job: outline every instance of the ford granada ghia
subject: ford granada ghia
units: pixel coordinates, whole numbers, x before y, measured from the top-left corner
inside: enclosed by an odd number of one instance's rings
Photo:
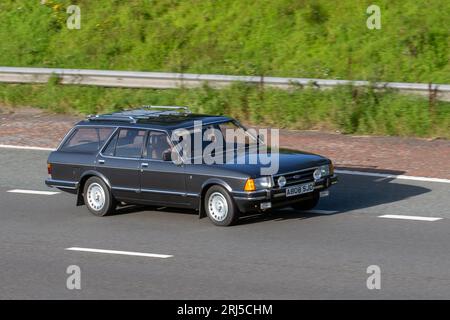
[[[328,158],[311,153],[279,149],[265,143],[262,137],[230,117],[196,114],[183,107],[143,107],[138,109],[92,116],[76,124],[66,135],[56,150],[49,155],[47,185],[76,195],[76,205],[85,205],[93,215],[100,216],[111,214],[119,206],[135,204],[196,209],[200,217],[208,216],[215,225],[228,226],[237,222],[244,214],[262,212],[281,207],[291,207],[297,210],[309,210],[317,205],[321,197],[328,194],[328,188],[337,182],[332,163]]]

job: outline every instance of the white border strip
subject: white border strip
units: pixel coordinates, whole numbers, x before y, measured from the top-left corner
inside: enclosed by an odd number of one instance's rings
[[[135,252],[125,251],[109,250],[99,249],[87,248],[73,247],[69,247],[71,248],[67,248],[64,250],[75,251],[84,252],[99,253],[103,253],[121,255],[139,256],[144,257],[161,258],[163,259],[173,257],[173,255],[156,254],[150,253]]]
[[[400,215],[383,215],[381,216],[377,216],[380,218],[397,219],[410,220],[423,221],[427,221],[431,222],[440,220],[443,218],[429,217],[414,216]]]
[[[52,195],[59,194],[60,192],[42,191],[33,190],[15,189],[11,189],[13,190],[9,190],[6,192],[12,193],[29,194],[46,195]]]
[[[385,174],[381,173],[363,172],[359,171],[343,170],[335,170],[336,173],[354,175],[368,176],[379,177],[396,179],[409,180],[418,181],[433,182],[446,183],[450,183],[450,179],[435,178],[421,177],[414,176],[400,175]]]
[[[29,150],[34,150],[49,151],[53,151],[56,149],[52,148],[37,147],[27,146],[9,145],[0,144],[0,148],[18,149]]]

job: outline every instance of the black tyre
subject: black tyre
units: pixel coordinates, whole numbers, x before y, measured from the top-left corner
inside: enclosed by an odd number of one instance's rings
[[[310,199],[306,200],[300,201],[291,205],[295,210],[299,210],[301,211],[313,209],[318,203],[320,199],[320,193],[316,191],[315,191]]]
[[[117,204],[110,191],[108,187],[103,180],[97,177],[90,177],[86,182],[84,186],[83,192],[84,200],[86,206],[91,213],[97,216],[105,216],[112,213],[115,209]]]
[[[220,226],[230,226],[236,223],[239,217],[239,213],[237,208],[233,200],[229,194],[226,189],[220,186],[216,185],[209,188],[205,195],[204,202],[205,210],[209,218],[215,225]]]

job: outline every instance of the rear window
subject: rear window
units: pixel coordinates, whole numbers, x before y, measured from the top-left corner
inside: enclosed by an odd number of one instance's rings
[[[90,127],[88,128],[78,128],[63,145],[60,150],[66,152],[89,153],[96,153],[102,146],[111,134],[115,128],[100,128]]]

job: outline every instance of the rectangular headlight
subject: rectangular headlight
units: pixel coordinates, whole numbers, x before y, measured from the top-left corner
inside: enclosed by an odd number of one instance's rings
[[[256,189],[264,189],[271,188],[273,185],[272,177],[268,176],[264,177],[254,179],[254,181]]]
[[[330,166],[328,165],[324,165],[320,167],[321,175],[321,177],[328,176],[330,175]]]

